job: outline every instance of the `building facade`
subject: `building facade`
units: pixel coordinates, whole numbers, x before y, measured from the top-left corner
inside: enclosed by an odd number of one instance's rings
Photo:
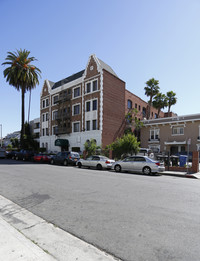
[[[45,147],[47,151],[59,151],[63,149],[70,150],[83,151],[84,147],[84,143],[92,138],[96,140],[97,145],[104,147],[113,142],[124,118],[125,112],[125,82],[120,79],[112,69],[112,68],[99,59],[95,55],[91,55],[85,69],[62,80],[54,83],[46,79],[42,89],[40,100],[40,147]]]
[[[125,109],[127,114],[131,109],[135,109],[138,111],[137,115],[136,115],[139,120],[144,120],[142,119],[147,118],[148,112],[150,108],[149,104],[136,95],[131,92],[127,90],[125,92],[125,101],[126,99]],[[150,119],[154,119],[158,118],[158,110],[153,107],[151,107],[151,112]],[[159,116],[160,118],[164,117],[164,112],[160,111],[160,115]]]
[[[178,153],[186,154],[189,145],[189,151],[200,151],[200,114],[190,115],[178,116],[148,120],[144,120],[144,126],[141,130],[141,147],[149,148],[156,152],[170,152],[171,155],[174,155]]]

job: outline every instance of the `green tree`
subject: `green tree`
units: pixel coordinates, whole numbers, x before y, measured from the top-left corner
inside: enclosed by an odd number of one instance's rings
[[[158,94],[160,87],[157,85],[159,85],[159,81],[154,79],[155,78],[153,78],[149,79],[146,83],[146,85],[148,86],[144,87],[145,93],[146,96],[147,94],[147,97],[150,97],[149,102],[149,107],[150,105],[147,117],[149,120],[149,118],[151,114],[151,109],[153,98],[156,94]]]
[[[165,109],[163,108],[167,107],[167,98],[165,94],[159,93],[154,97],[153,103],[152,101],[153,107],[155,107],[158,111],[158,118],[161,110],[161,109]]]
[[[24,127],[25,118],[24,103],[24,99],[26,91],[30,90],[36,87],[37,84],[39,84],[39,78],[41,71],[37,67],[32,65],[31,63],[36,60],[34,57],[29,57],[30,51],[19,49],[21,50],[16,50],[16,52],[8,52],[8,54],[5,60],[7,60],[1,65],[5,65],[8,66],[4,71],[3,73],[6,80],[9,84],[13,86],[19,91],[21,90],[21,98],[22,102],[21,106],[21,137],[20,139],[22,148],[24,145],[24,136],[25,132]]]
[[[16,138],[11,138],[10,140],[13,148],[17,148],[18,150],[19,146],[19,140]]]
[[[168,117],[170,113],[171,106],[176,104],[177,102],[176,92],[175,94],[173,91],[169,91],[169,93],[168,91],[166,95],[167,99],[168,111]]]
[[[135,109],[131,109],[125,116],[127,123],[129,127],[125,129],[125,134],[132,133],[132,128],[134,128],[134,134],[137,138],[138,142],[140,139],[140,130],[143,126],[144,125],[143,122],[142,122],[137,118],[138,110],[134,108]]]
[[[96,141],[94,139],[90,139],[90,141],[86,141],[84,145],[85,150],[87,154],[87,156],[90,156],[96,154],[96,152],[99,148],[100,150],[100,146],[97,146]]]
[[[113,152],[115,158],[120,159],[122,155],[132,154],[136,154],[139,150],[139,148],[140,142],[138,142],[136,136],[130,133],[129,133],[127,134],[126,134],[122,137],[121,138],[117,138],[113,143],[109,145],[109,147]]]

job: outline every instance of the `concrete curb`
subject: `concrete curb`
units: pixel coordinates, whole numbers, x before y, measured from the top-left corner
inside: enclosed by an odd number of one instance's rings
[[[31,241],[32,245],[38,249],[38,254],[41,250],[44,253],[48,254],[49,259],[23,259],[33,261],[39,260],[45,260],[76,261],[92,261],[96,260],[109,261],[120,260],[89,244],[81,240],[57,227],[47,222],[41,218],[35,215],[23,208],[0,195],[0,219],[3,219],[7,224],[9,226],[16,229],[19,234],[21,234]],[[0,225],[0,234],[4,237],[5,232]],[[6,245],[5,243],[5,247],[10,248],[8,240]],[[18,259],[5,259],[5,258],[1,260],[16,260]],[[13,234],[16,239],[17,235]],[[2,245],[1,248],[2,251]]]
[[[200,179],[200,174],[198,173],[189,174],[185,172],[177,172],[165,171],[160,173],[158,173],[162,175],[173,176],[186,178],[199,179]]]

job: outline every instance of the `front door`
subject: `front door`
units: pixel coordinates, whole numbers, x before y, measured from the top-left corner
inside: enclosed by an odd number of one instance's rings
[[[177,154],[178,152],[178,146],[171,146],[170,150],[170,154],[173,155]]]

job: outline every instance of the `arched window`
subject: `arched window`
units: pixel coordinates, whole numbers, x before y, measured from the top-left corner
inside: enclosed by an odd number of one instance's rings
[[[132,101],[130,100],[128,100],[127,107],[129,109],[133,108],[132,107]]]

